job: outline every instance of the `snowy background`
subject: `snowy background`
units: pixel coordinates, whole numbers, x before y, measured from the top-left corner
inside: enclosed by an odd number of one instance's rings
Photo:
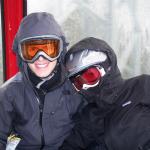
[[[34,12],[45,11],[53,14],[55,18],[61,26],[71,46],[75,43],[83,38],[89,36],[93,36],[105,40],[115,51],[117,55],[118,59],[118,64],[124,78],[132,77],[138,75],[145,73],[150,74],[150,38],[150,1],[146,0],[52,0],[27,0],[27,10],[28,14]]]
[[[149,60],[150,54],[150,1],[146,0],[60,0],[51,1],[49,0],[45,0],[39,1],[37,6],[37,0],[28,0],[28,13],[39,11],[46,11],[52,13],[55,17],[62,27],[66,35],[69,42],[70,42],[70,46],[84,37],[91,36],[97,37],[105,40],[115,51],[117,55],[118,59],[118,63],[119,67],[125,78],[130,77],[144,73],[150,74],[150,58]]]

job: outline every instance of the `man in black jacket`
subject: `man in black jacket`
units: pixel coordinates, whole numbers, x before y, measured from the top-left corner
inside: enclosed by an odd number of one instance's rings
[[[91,38],[86,38],[80,41],[71,48],[66,55],[65,60],[66,68],[68,71],[68,76],[76,90],[88,100],[89,104],[83,109],[82,113],[75,115],[76,124],[71,133],[65,141],[60,149],[63,150],[81,150],[86,149],[91,143],[95,141],[102,145],[102,149],[111,150],[150,150],[150,76],[144,75],[125,80],[121,76],[119,69],[118,70],[116,55],[112,49],[105,41],[98,39],[90,37]]]
[[[20,72],[3,84],[0,89],[0,150],[10,149],[23,150],[58,150],[58,148],[69,134],[74,124],[72,117],[75,113],[81,109],[83,102],[80,95],[75,92],[69,80],[66,80],[66,76],[64,67],[62,63],[67,44],[65,37],[59,25],[51,14],[45,12],[31,13],[22,20],[13,43],[13,49],[17,56]],[[10,134],[13,134],[9,138],[7,143],[7,139]]]

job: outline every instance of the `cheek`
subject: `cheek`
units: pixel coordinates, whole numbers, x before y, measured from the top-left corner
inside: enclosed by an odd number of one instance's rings
[[[35,68],[35,65],[30,63],[28,65],[30,69],[34,72]]]

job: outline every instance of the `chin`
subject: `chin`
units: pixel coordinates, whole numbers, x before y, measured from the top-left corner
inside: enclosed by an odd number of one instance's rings
[[[36,75],[41,78],[43,78],[47,77],[50,73],[45,74],[45,72],[43,75],[43,71],[42,73],[37,73]]]

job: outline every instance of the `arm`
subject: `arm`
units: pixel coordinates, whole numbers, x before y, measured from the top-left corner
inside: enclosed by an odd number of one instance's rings
[[[7,137],[8,137],[12,129],[12,123],[13,113],[13,109],[12,105],[10,101],[11,98],[6,94],[5,90],[1,88],[0,91],[0,150],[1,150],[5,149],[7,141]]]
[[[5,150],[6,149],[6,145],[0,143],[0,150]]]
[[[80,150],[85,149],[93,142],[97,140],[97,138],[103,137],[104,129],[104,118],[100,118],[103,117],[99,114],[101,113],[99,109],[96,104],[92,103],[93,104],[88,104],[82,111],[82,112],[75,115],[74,118],[75,122],[75,126],[71,132],[71,133],[67,139],[65,140],[63,144],[60,148],[60,150]]]

